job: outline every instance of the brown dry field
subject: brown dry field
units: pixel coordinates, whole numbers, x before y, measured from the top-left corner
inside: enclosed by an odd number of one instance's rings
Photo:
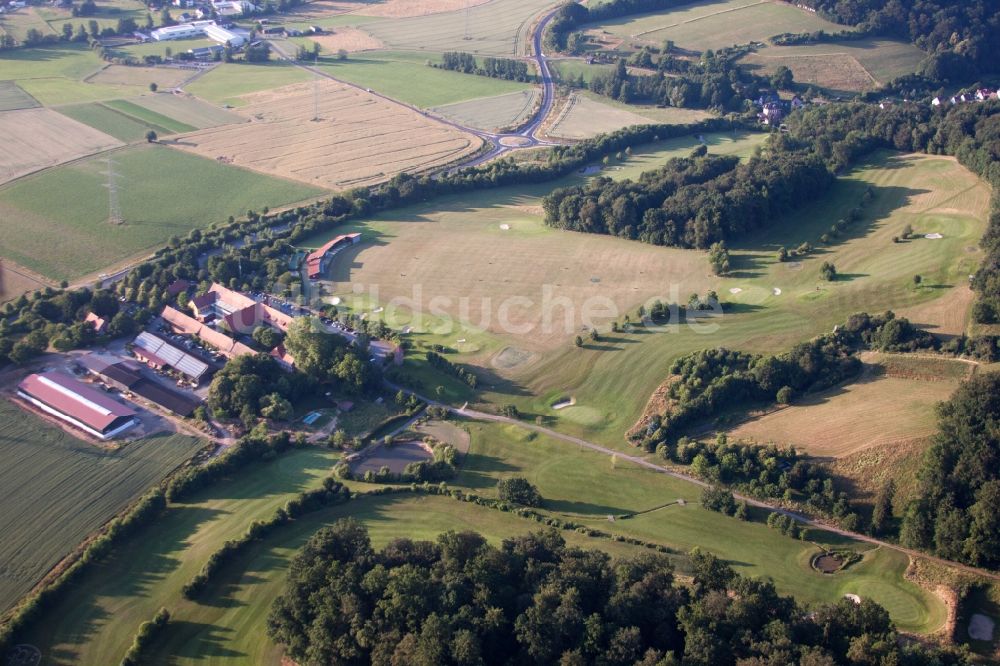
[[[160,89],[174,88],[193,76],[194,72],[171,67],[133,67],[121,65],[111,65],[106,67],[87,79],[88,83],[104,85],[115,85],[136,86],[147,89],[150,83],[155,82]]]
[[[550,137],[576,140],[590,138],[602,133],[610,132],[627,126],[660,123],[675,123],[679,124],[695,122],[711,117],[711,113],[702,110],[671,108],[633,107],[641,114],[616,103],[600,101],[584,94],[574,93],[569,101],[569,108],[563,107],[551,128],[546,133]]]
[[[325,79],[319,82],[319,121],[314,121],[314,83],[296,84],[244,96],[247,104],[235,110],[252,122],[206,129],[180,136],[171,145],[214,159],[266,173],[332,189],[342,189],[383,181],[400,172],[417,172],[451,162],[478,149],[481,139],[433,121],[416,112],[355,88]]]
[[[415,299],[424,313],[470,324],[472,330],[484,329],[534,354],[566,347],[587,320],[606,329],[610,323],[609,310],[620,314],[654,298],[669,298],[665,285],[678,285],[679,293],[703,292],[714,283],[703,252],[661,247],[601,235],[556,231],[544,226],[540,218],[525,212],[519,201],[511,202],[509,194],[486,191],[474,198],[474,206],[466,199],[408,208],[400,215],[383,215],[366,225],[379,239],[343,251],[331,268],[332,294],[348,293],[353,285],[365,286],[365,293],[377,289],[379,302],[390,312],[390,301],[398,298],[402,312],[411,311],[410,303]]]
[[[792,56],[768,56],[764,54],[752,54],[743,59],[745,63],[762,66],[762,72],[772,72],[783,64],[793,71],[795,81],[802,84],[810,84],[841,92],[860,92],[876,88],[879,84],[854,56],[842,53],[828,53],[812,55],[799,54]]]
[[[850,495],[852,500],[873,506],[877,492],[891,479],[895,482],[897,492],[894,501],[895,507],[905,507],[915,496],[917,488],[917,475],[925,452],[931,441],[929,437],[874,445],[830,462],[828,466],[831,472]]]
[[[53,166],[114,147],[123,145],[120,141],[52,110],[42,108],[9,111],[0,113],[0,184],[46,167]]]
[[[296,9],[294,14],[305,17],[316,18],[347,13],[354,13],[365,16],[395,18],[412,17],[461,10],[488,2],[489,0],[376,0],[371,1],[331,0],[316,0]]]
[[[866,366],[862,379],[797,401],[791,406],[767,414],[736,427],[729,432],[730,437],[791,446],[812,456],[842,458],[873,447],[900,445],[929,437],[936,431],[935,404],[948,399],[967,370],[967,365],[959,361],[949,361],[959,365],[956,372],[941,372],[937,365],[950,362],[940,358],[926,360],[932,369],[924,376],[897,376],[891,355],[885,361],[889,371],[880,374],[882,355],[873,353],[862,356]],[[908,365],[920,364],[917,359],[908,359]]]
[[[384,46],[382,42],[365,31],[356,28],[346,27],[337,27],[333,33],[309,37],[312,41],[320,44],[324,53],[335,53],[341,49],[351,52],[380,49]]]
[[[2,260],[0,264],[0,304],[14,299],[25,293],[49,286],[55,286],[32,272],[8,260]]]
[[[915,324],[936,334],[957,336],[965,333],[968,326],[970,309],[975,297],[974,293],[968,284],[952,287],[947,294],[932,301],[909,308],[900,309],[897,314],[910,320]]]

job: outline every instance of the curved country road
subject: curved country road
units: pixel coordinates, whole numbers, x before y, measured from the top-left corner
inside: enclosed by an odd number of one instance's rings
[[[397,100],[366,87],[342,80],[334,75],[315,66],[297,60],[294,53],[286,52],[283,42],[272,40],[268,41],[275,53],[284,60],[319,77],[325,78],[370,94],[390,103],[401,106],[440,123],[479,137],[492,147],[486,152],[475,156],[464,162],[445,168],[448,172],[467,167],[476,166],[496,158],[508,152],[539,146],[551,146],[560,144],[538,138],[538,132],[542,124],[553,108],[555,95],[555,86],[547,59],[542,50],[542,38],[545,28],[561,8],[561,4],[542,17],[533,31],[532,40],[534,54],[533,58],[539,71],[542,87],[542,100],[535,114],[520,131],[512,133],[494,133],[463,125],[431,113],[418,107]],[[504,145],[504,139],[510,140],[514,145]]]
[[[465,406],[458,408],[438,402],[404,387],[385,382],[390,388],[414,395],[429,405],[442,407],[457,415],[476,420],[510,424],[545,435],[553,439],[569,443],[610,456],[614,456],[659,473],[703,487],[710,487],[705,481],[664,467],[639,456],[622,452],[546,427],[524,422],[517,419],[470,409]],[[806,526],[903,553],[913,558],[920,558],[967,573],[999,581],[1000,574],[938,557],[869,536],[822,523],[808,517],[748,496],[734,493],[735,499],[744,501],[749,505],[785,515]]]

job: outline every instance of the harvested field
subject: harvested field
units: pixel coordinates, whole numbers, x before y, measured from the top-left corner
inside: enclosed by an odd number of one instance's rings
[[[970,367],[965,363],[944,359],[902,358],[892,355],[871,354],[865,356],[866,370],[861,380],[795,401],[792,405],[738,426],[729,433],[731,437],[794,446],[799,450],[818,457],[844,457],[866,448],[923,439],[937,431],[934,406],[950,396]]]
[[[486,3],[471,7],[468,12],[459,11],[388,21],[376,21],[358,25],[392,48],[434,52],[457,50],[487,55],[526,55],[531,49],[529,36],[530,24],[537,15],[552,5],[551,0],[492,0]]]
[[[709,112],[700,110],[672,108],[665,109],[632,107],[607,100],[598,99],[586,93],[575,93],[548,132],[551,137],[570,139],[584,139],[632,125],[639,125],[657,123],[676,123],[680,124],[695,122],[711,116]]]
[[[120,141],[49,109],[24,109],[0,113],[0,184],[29,173],[121,145]]]
[[[12,262],[0,260],[0,304],[14,299],[25,293],[49,286],[54,286],[26,269]]]
[[[0,81],[0,112],[38,107],[39,103],[32,97],[12,81]]]
[[[929,437],[872,446],[843,457],[830,460],[828,466],[831,472],[850,495],[852,500],[872,506],[880,489],[891,479],[896,487],[895,505],[900,513],[916,495],[919,485],[917,477],[924,454],[931,441]]]
[[[752,41],[765,41],[768,37],[785,32],[799,33],[823,30],[830,32],[842,31],[843,27],[823,19],[816,14],[776,0],[704,0],[670,10],[628,17],[601,24],[600,28],[620,38],[659,46],[666,40],[673,40],[679,48],[698,51],[727,47]]]
[[[415,112],[354,88],[323,79],[319,85],[319,121],[314,122],[314,84],[298,84],[247,96],[247,104],[238,111],[253,122],[193,132],[176,141],[176,146],[220,161],[320,186],[339,189],[383,181],[400,172],[415,172],[448,163],[479,148],[480,139],[432,121]]]
[[[520,125],[532,117],[538,104],[540,95],[536,87],[528,90],[435,107],[431,110],[437,114],[459,124],[491,131]]]
[[[134,104],[172,119],[177,122],[199,129],[204,129],[222,125],[246,122],[246,118],[234,113],[202,101],[190,95],[180,93],[148,95],[130,100]]]
[[[818,44],[781,47],[771,46],[746,56],[740,61],[759,74],[768,74],[783,65],[792,70],[796,82],[816,86],[832,92],[849,93],[871,90],[895,78],[915,72],[925,54],[914,46],[904,42],[887,39],[867,39],[836,44]]]
[[[171,67],[137,67],[121,65],[109,65],[84,81],[99,85],[130,86],[147,90],[150,83],[156,83],[160,89],[175,88],[193,76],[194,72],[189,69],[182,69]]]
[[[160,435],[130,443],[116,451],[104,451],[73,437],[62,430],[24,412],[5,398],[0,400],[0,448],[4,461],[0,474],[0,565],[0,612],[4,611],[31,588],[46,572],[90,534],[164,476],[187,460],[205,443],[183,435]]]
[[[295,8],[291,15],[298,17],[307,17],[315,19],[350,13],[368,17],[405,18],[460,10],[488,2],[491,0],[373,0],[369,1],[359,0],[316,0]]]
[[[341,49],[351,52],[356,52],[383,48],[383,43],[369,33],[359,29],[350,27],[338,27],[330,34],[326,34],[310,37],[311,41],[319,44],[324,53],[335,53]]]

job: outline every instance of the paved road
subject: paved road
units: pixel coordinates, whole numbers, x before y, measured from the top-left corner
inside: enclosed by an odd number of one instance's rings
[[[539,138],[539,130],[554,106],[555,87],[548,61],[542,49],[542,38],[547,25],[561,9],[561,4],[544,15],[537,25],[532,36],[534,54],[532,58],[535,62],[541,78],[542,90],[542,100],[534,116],[516,133],[494,133],[463,125],[409,104],[404,103],[368,88],[345,81],[322,69],[297,60],[294,53],[290,52],[287,42],[272,39],[268,42],[279,57],[313,74],[368,93],[392,104],[398,105],[454,128],[479,137],[490,146],[489,150],[457,165],[448,168],[449,172],[487,162],[509,152],[539,146],[552,146],[561,144]]]
[[[394,390],[402,390],[417,397],[430,405],[444,407],[450,412],[470,419],[510,424],[545,435],[555,440],[570,443],[603,454],[625,460],[644,468],[705,488],[711,485],[702,480],[659,465],[644,458],[619,451],[558,431],[512,418],[471,409],[464,405],[458,408],[438,402],[408,389],[386,382]],[[935,563],[971,574],[1000,581],[1000,574],[944,559],[863,534],[854,532],[820,522],[808,517],[754,498],[734,493],[735,499],[744,501],[749,505],[788,516],[800,523],[813,528],[900,552],[914,558],[922,558]]]

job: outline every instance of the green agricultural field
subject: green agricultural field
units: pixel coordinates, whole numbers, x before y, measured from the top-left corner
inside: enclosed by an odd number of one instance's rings
[[[143,145],[112,153],[124,225],[113,226],[108,222],[107,159],[92,158],[42,172],[0,189],[0,217],[3,227],[0,254],[53,279],[70,279],[95,272],[138,253],[164,244],[171,237],[264,206],[276,207],[318,196],[322,190],[290,181],[268,177],[159,145]]]
[[[265,64],[224,64],[216,67],[185,88],[187,92],[211,102],[238,106],[243,103],[240,96],[259,91],[272,89],[291,84],[310,80],[313,75],[284,61],[278,61]]]
[[[844,94],[874,89],[894,79],[916,71],[925,54],[914,46],[905,42],[886,39],[868,39],[830,44],[817,44],[781,47],[769,46],[746,56],[740,61],[758,73],[771,73],[781,66],[787,66],[793,73],[795,81],[802,85],[811,85],[829,92]]]
[[[182,435],[158,435],[133,442],[116,451],[106,451],[80,440],[24,411],[3,398],[0,402],[0,450],[4,463],[0,470],[0,574],[0,613],[6,611],[61,559],[69,553],[90,534],[190,457],[205,444],[198,439]]]
[[[94,102],[82,104],[62,106],[57,109],[60,113],[105,133],[123,142],[131,142],[143,139],[149,130],[155,131],[159,134],[165,134],[169,133],[164,127],[150,123],[146,123],[105,103]]]
[[[130,644],[139,625],[164,606],[174,610],[181,601],[180,589],[200,570],[206,559],[226,541],[242,535],[251,521],[270,517],[276,509],[305,489],[318,486],[321,479],[329,475],[337,456],[328,450],[311,448],[289,452],[274,461],[240,470],[238,478],[218,483],[190,502],[172,506],[156,524],[141,532],[100,565],[92,575],[82,577],[53,608],[34,625],[35,631],[24,637],[26,641],[38,646],[46,656],[57,655],[60,663],[100,666],[119,662]]]
[[[39,106],[38,102],[12,81],[0,81],[0,112],[21,109],[32,108]]]
[[[768,37],[782,33],[798,33],[818,31],[840,32],[844,27],[825,20],[814,13],[799,9],[789,4],[767,0],[706,0],[667,11],[631,16],[587,27],[607,32],[616,37],[634,43],[660,45],[667,40],[673,40],[677,47],[696,51],[720,48],[757,41],[766,41]]]
[[[424,108],[450,104],[467,100],[522,91],[531,88],[529,84],[467,74],[434,68],[427,65],[424,58],[403,57],[376,52],[354,55],[345,61],[322,57],[320,63],[324,71],[337,78],[372,90],[405,103]]]
[[[103,65],[97,54],[84,45],[59,43],[53,47],[8,50],[0,60],[0,80],[10,80],[39,102],[46,105],[75,103],[122,96],[124,89],[120,87],[82,83],[83,78],[98,71]]]
[[[357,26],[378,38],[390,48],[432,52],[455,51],[459,50],[477,54],[513,56],[527,55],[531,48],[529,33],[532,21],[553,4],[549,0],[495,0],[471,7],[466,11],[457,11],[414,17],[361,23]]]
[[[151,16],[155,25],[160,24],[158,12],[149,12],[144,3],[137,0],[97,0],[97,13],[91,16],[83,17],[73,17],[70,10],[51,6],[40,7],[36,9],[55,33],[62,34],[63,24],[69,23],[75,29],[82,24],[86,28],[91,20],[96,20],[101,29],[108,27],[116,28],[120,19],[131,18],[141,27],[146,25],[147,15]]]
[[[831,577],[817,572],[809,566],[810,556],[818,551],[814,543],[868,551],[868,544],[843,541],[833,535],[812,530],[806,543],[786,537],[763,525],[763,511],[754,522],[744,522],[698,507],[702,490],[697,486],[665,475],[512,426],[467,422],[473,444],[454,485],[466,486],[481,494],[490,495],[498,479],[509,476],[525,476],[540,489],[547,510],[601,530],[622,533],[665,544],[685,554],[697,545],[730,561],[741,574],[773,580],[781,593],[793,595],[803,603],[835,602],[848,592],[868,596],[885,606],[902,629],[917,632],[935,631],[944,621],[945,606],[933,595],[904,579],[908,557],[885,549],[867,552],[863,562]],[[683,498],[685,505],[676,504],[611,524],[606,517],[639,512],[672,503]]]

